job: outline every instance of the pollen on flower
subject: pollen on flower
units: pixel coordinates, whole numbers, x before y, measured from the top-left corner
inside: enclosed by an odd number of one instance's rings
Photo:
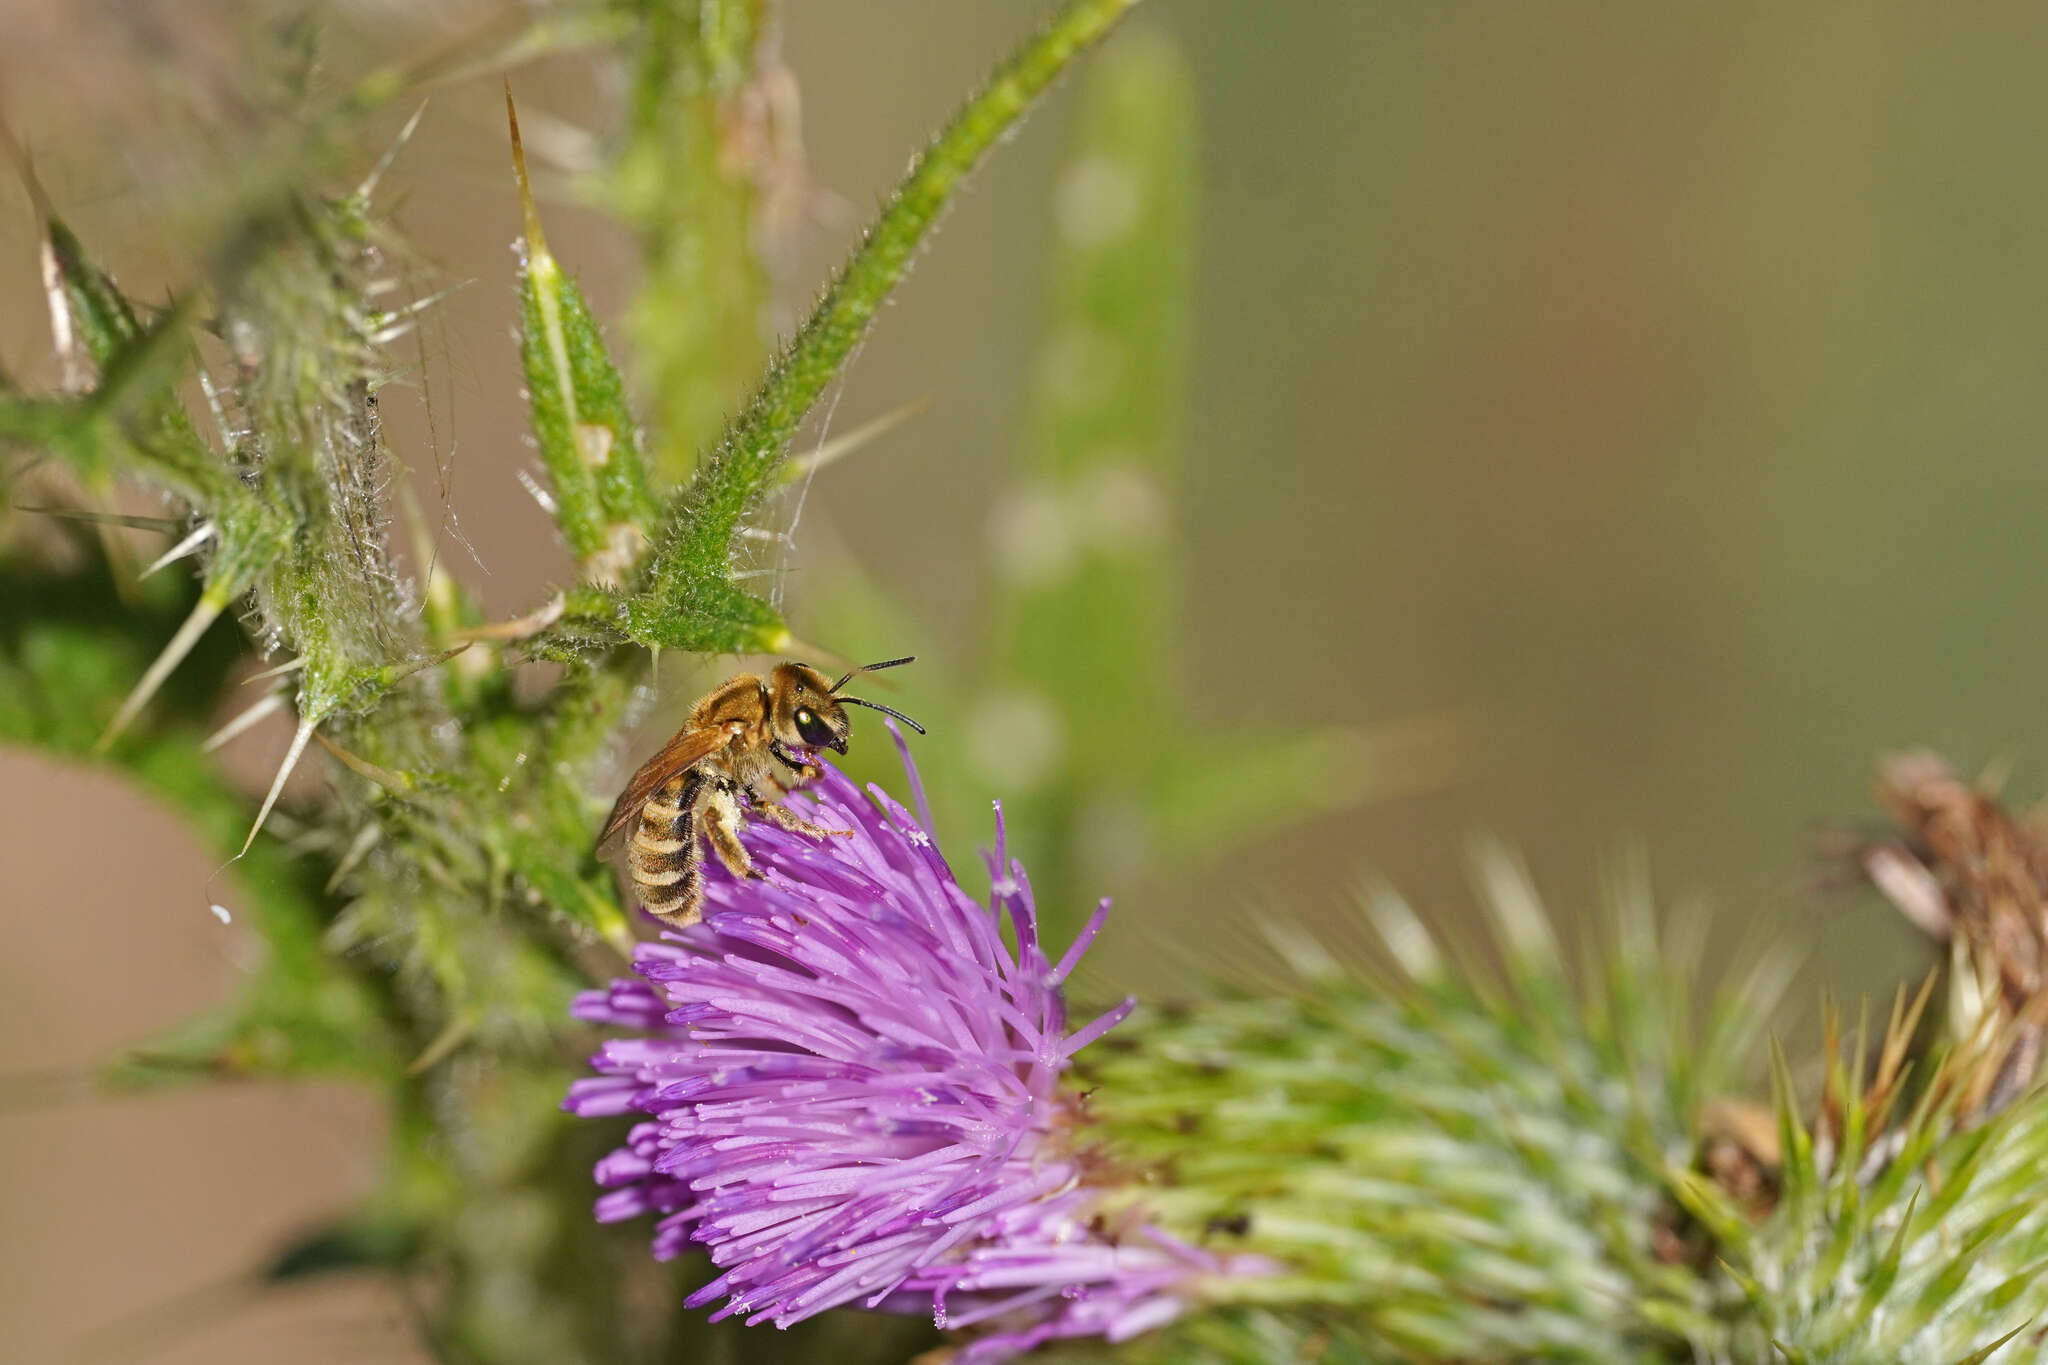
[[[1074,1095],[1059,1083],[1074,1054],[1126,1018],[1131,1000],[1071,1032],[1059,988],[1103,924],[1106,902],[1056,964],[1041,949],[1027,877],[1003,852],[1000,807],[990,903],[979,904],[960,887],[923,825],[877,787],[869,796],[829,767],[802,814],[853,834],[817,842],[754,821],[743,836],[765,879],[736,882],[707,859],[706,915],[699,924],[639,948],[636,976],[578,998],[578,1016],[632,1031],[605,1043],[592,1061],[598,1075],[574,1083],[564,1106],[583,1116],[646,1115],[596,1168],[601,1222],[655,1214],[653,1254],[665,1259],[702,1245],[719,1273],[687,1302],[782,1327],[841,1304],[930,1315],[943,1328],[981,1327],[960,1361],[996,1361],[1050,1338],[1093,1335],[1119,1340],[1177,1317],[1202,1278],[1259,1270],[1250,1258],[1220,1258],[1126,1219],[1114,1240],[1099,1229],[1104,1196],[1081,1156]]]

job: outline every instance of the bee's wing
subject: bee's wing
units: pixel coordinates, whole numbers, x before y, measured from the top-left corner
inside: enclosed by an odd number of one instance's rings
[[[730,736],[723,726],[681,731],[637,771],[617,800],[601,832],[597,846],[598,856],[603,857],[621,837],[641,808],[668,780],[713,754],[729,742]]]

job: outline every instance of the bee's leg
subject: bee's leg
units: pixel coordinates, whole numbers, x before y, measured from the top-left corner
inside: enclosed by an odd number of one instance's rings
[[[782,829],[804,836],[820,839],[829,836],[851,837],[853,831],[823,827],[799,816],[775,799],[767,798],[757,789],[750,789],[749,794],[759,814]]]
[[[728,870],[735,878],[760,879],[763,875],[754,865],[750,856],[738,837],[742,816],[738,800],[739,787],[727,779],[706,786],[706,794],[700,799],[704,828],[712,847]]]
[[[785,830],[809,837],[821,839],[829,835],[850,836],[853,831],[829,829],[802,818],[781,803],[794,782],[771,771],[765,772],[745,789],[758,814]]]
[[[800,763],[792,759],[778,745],[773,751],[776,758],[793,776],[784,779],[778,774],[775,779],[781,786],[792,788],[817,780],[822,774],[822,768],[814,763]]]

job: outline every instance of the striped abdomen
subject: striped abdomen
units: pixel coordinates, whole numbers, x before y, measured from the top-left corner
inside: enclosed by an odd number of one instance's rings
[[[692,814],[704,777],[692,768],[670,779],[642,806],[629,845],[629,868],[636,893],[645,910],[680,927],[696,922],[700,915],[703,895],[699,862],[701,856]]]

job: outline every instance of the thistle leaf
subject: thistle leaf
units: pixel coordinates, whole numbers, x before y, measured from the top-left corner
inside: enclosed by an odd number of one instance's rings
[[[521,350],[533,430],[550,479],[558,525],[587,578],[602,585],[621,582],[639,556],[658,506],[648,484],[636,427],[627,408],[622,381],[580,289],[549,251],[530,189],[516,115],[508,87],[506,100],[513,155],[525,224],[525,254],[520,276]]]

